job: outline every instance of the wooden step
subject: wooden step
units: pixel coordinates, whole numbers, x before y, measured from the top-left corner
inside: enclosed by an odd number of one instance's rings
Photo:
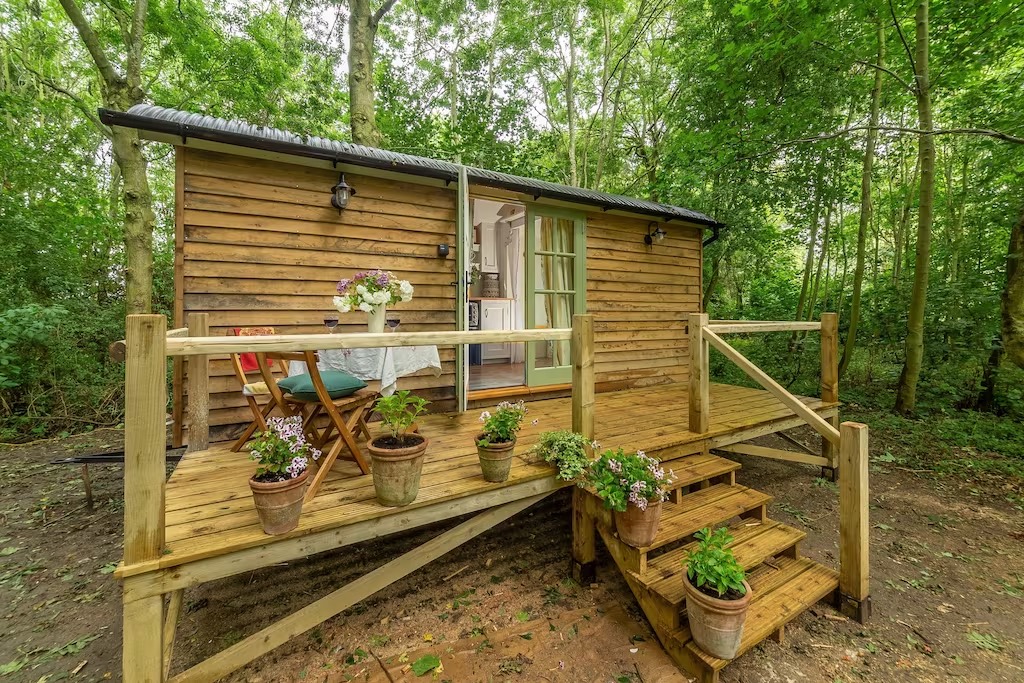
[[[598,530],[622,570],[644,575],[647,570],[648,553],[669,544],[689,537],[702,528],[720,526],[738,515],[752,515],[763,522],[767,504],[772,500],[771,496],[746,487],[733,484],[718,484],[682,496],[679,503],[664,502],[657,535],[650,546],[639,548],[631,546],[621,540],[613,532],[610,514],[599,518]]]
[[[753,596],[746,620],[738,657],[773,634],[781,633],[783,626],[823,598],[831,594],[838,586],[838,572],[805,558],[780,557],[770,561],[772,566],[763,563],[748,576]],[[717,683],[718,672],[731,662],[707,654],[693,641],[688,626],[660,633],[663,644],[681,666],[702,683]]]
[[[785,554],[797,557],[797,544],[806,537],[806,533],[774,520],[740,520],[728,528],[734,539],[729,545],[739,563],[748,571],[760,565],[766,560]],[[658,605],[658,613],[667,628],[674,629],[681,625],[680,613],[685,597],[683,578],[683,561],[697,545],[695,541],[648,560],[646,574],[635,574],[634,578],[649,591],[652,601]],[[654,615],[648,615],[653,621]]]
[[[663,464],[665,468],[671,470],[677,478],[672,485],[672,490],[677,490],[683,487],[707,482],[716,483],[734,483],[734,477],[733,473],[742,467],[740,463],[724,458],[708,454],[698,454]]]
[[[649,552],[690,536],[702,528],[720,526],[734,517],[759,509],[771,502],[772,496],[747,487],[733,484],[717,484],[704,489],[684,495],[678,503],[664,503],[657,535],[651,545],[645,548],[637,548],[642,552]]]

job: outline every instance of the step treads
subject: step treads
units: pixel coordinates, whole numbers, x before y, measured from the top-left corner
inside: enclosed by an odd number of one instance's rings
[[[742,467],[740,463],[714,455],[698,454],[667,463],[663,466],[672,471],[676,478],[672,485],[673,490],[679,488],[715,478],[738,470]]]
[[[684,495],[678,503],[663,503],[663,508],[656,538],[650,546],[638,549],[643,552],[659,548],[678,540],[686,538],[704,527],[717,527],[736,516],[768,503],[773,499],[770,495],[739,485],[717,484],[708,488]]]
[[[728,528],[733,540],[729,545],[739,563],[748,571],[752,568],[790,548],[805,538],[806,533],[772,519],[762,523],[756,520],[741,520]],[[698,542],[695,541],[648,560],[646,574],[635,577],[651,591],[670,604],[678,606],[683,602],[685,595],[683,583],[683,562],[690,552],[696,549]]]
[[[743,467],[740,463],[714,455],[706,454],[697,454],[664,464],[665,470],[671,470],[676,478],[670,489],[676,489],[705,481],[737,471]],[[590,493],[596,495],[592,486],[587,485],[583,488]]]
[[[774,566],[763,564],[748,576],[753,595],[745,623],[738,657],[761,642],[774,632],[833,591],[838,585],[838,572],[805,558],[794,559],[782,557],[771,561]],[[684,645],[694,658],[700,661],[710,670],[719,671],[731,662],[707,654],[692,640],[688,627],[684,626],[667,635]]]

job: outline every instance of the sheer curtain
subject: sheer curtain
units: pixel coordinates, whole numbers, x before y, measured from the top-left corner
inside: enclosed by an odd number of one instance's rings
[[[539,250],[548,252],[573,253],[574,221],[570,219],[545,217],[541,216],[540,221]],[[573,274],[574,268],[574,259],[566,256],[537,256],[542,268],[544,289],[570,291],[574,290]],[[546,315],[549,327],[554,329],[571,327],[572,310],[571,305],[572,294],[549,294],[543,294]],[[570,341],[552,341],[552,366],[562,366],[570,364]]]
[[[525,328],[525,293],[523,271],[523,232],[522,227],[513,227],[509,226],[507,236],[505,254],[506,266],[503,270],[503,284],[505,296],[513,299],[512,304],[512,327],[517,330]],[[523,363],[525,359],[525,346],[521,343],[512,343],[510,363]]]

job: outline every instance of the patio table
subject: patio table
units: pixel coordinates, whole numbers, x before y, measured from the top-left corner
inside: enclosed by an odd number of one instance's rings
[[[393,394],[397,388],[397,379],[424,369],[431,369],[436,377],[442,372],[437,346],[412,346],[410,347],[384,347],[353,349],[334,349],[318,351],[318,369],[323,370],[336,370],[345,372],[365,381],[380,380],[381,385],[380,394],[385,396]],[[306,373],[306,367],[304,361],[290,361],[289,366],[289,375]]]

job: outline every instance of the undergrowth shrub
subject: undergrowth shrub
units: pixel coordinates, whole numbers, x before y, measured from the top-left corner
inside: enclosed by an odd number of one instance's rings
[[[119,423],[123,415],[123,367],[107,359],[107,344],[123,332],[123,310],[118,306],[101,307],[80,301],[68,301],[63,306],[32,304],[0,311],[0,441],[23,441],[48,435]]]

